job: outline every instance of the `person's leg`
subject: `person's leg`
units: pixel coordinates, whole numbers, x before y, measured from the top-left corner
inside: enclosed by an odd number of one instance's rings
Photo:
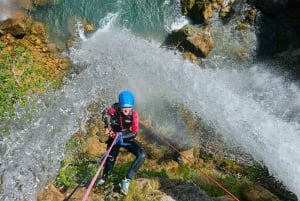
[[[131,145],[125,148],[129,151],[136,156],[136,157],[131,166],[127,174],[126,178],[128,179],[132,179],[138,170],[142,165],[144,162],[146,157],[146,153],[142,147],[135,141],[131,141],[130,143]]]
[[[139,168],[141,167],[144,162],[146,157],[146,153],[142,147],[135,141],[130,141],[128,142],[130,145],[124,147],[130,152],[133,153],[136,157],[131,166],[124,180],[120,183],[121,191],[123,194],[127,195],[130,183],[130,181],[134,176]]]
[[[112,173],[117,157],[119,153],[120,146],[117,144],[113,146],[109,154],[105,163],[102,177],[97,183],[97,184],[95,185],[100,186],[106,182],[108,176]],[[111,145],[111,143],[108,143],[107,146],[107,151]]]

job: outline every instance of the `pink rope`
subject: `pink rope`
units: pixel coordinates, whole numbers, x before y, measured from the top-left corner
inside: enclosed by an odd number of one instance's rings
[[[100,172],[103,167],[112,148],[114,146],[117,139],[119,135],[119,133],[116,133],[116,135],[112,144],[109,148],[107,152],[98,169],[92,180],[89,185],[82,199],[82,201],[86,201],[91,190],[97,178],[100,173]]]

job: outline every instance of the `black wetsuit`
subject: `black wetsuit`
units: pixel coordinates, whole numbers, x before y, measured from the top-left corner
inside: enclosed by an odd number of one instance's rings
[[[122,132],[123,142],[125,143],[118,143],[113,146],[105,164],[103,175],[102,179],[106,180],[108,175],[111,174],[112,171],[121,147],[123,147],[136,156],[136,157],[131,166],[127,174],[126,179],[132,179],[138,170],[144,162],[145,158],[146,158],[146,154],[144,150],[141,146],[135,139],[138,129],[138,115],[137,111],[133,109],[129,115],[125,115],[122,113],[118,103],[115,103],[112,107],[106,110],[102,114],[102,119],[104,123],[106,128],[108,128],[108,116],[110,119],[110,126],[112,131],[116,133]],[[115,139],[110,137],[107,141],[107,149],[109,148],[114,140]]]

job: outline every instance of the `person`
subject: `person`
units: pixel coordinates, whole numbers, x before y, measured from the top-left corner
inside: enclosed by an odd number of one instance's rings
[[[135,140],[139,127],[139,118],[138,113],[134,108],[134,97],[131,91],[122,91],[119,95],[119,102],[113,104],[110,108],[106,109],[102,112],[102,120],[104,123],[104,134],[109,137],[107,141],[107,149],[111,146],[117,133],[121,134],[113,146],[111,150],[105,163],[102,178],[97,182],[96,186],[101,186],[106,182],[107,178],[112,172],[115,163],[121,147],[123,147],[133,154],[134,154],[136,158],[131,165],[126,176],[119,185],[122,193],[126,195],[128,191],[131,179],[133,178],[138,170],[144,162],[146,157],[146,153],[139,143]]]

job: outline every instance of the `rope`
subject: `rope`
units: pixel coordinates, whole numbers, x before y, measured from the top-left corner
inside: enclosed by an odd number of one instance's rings
[[[64,201],[69,201],[72,196],[77,190],[90,176],[96,166],[98,166],[103,159],[106,154],[106,151],[96,162],[85,177],[84,177],[74,189],[68,196],[68,197],[65,198]]]
[[[103,168],[104,164],[105,163],[112,148],[115,144],[119,136],[119,132],[118,134],[117,132],[113,142],[107,151],[104,158],[103,159],[97,171],[89,185],[82,199],[82,201],[86,201],[91,190],[97,178],[100,173],[101,169]]]
[[[151,132],[165,144],[171,148],[185,159],[191,164],[193,164],[193,162],[188,158],[184,156],[172,145],[168,142],[155,131],[152,127],[144,125],[143,123],[139,123],[146,128],[152,129],[151,130]],[[222,185],[218,182],[212,177],[202,170],[198,168],[197,168],[199,171],[201,173],[226,193],[227,193],[233,200],[238,201],[240,200],[228,190]]]

